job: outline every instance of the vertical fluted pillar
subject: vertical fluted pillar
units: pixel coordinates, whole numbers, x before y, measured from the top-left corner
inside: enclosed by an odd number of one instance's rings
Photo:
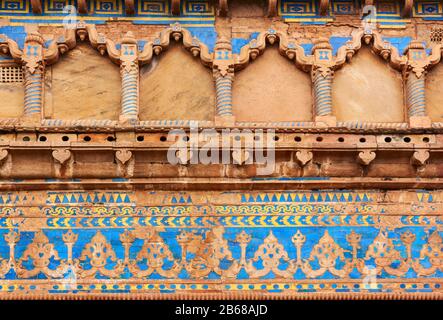
[[[121,102],[121,108],[120,122],[132,122],[137,121],[138,117],[139,97],[139,69],[137,55],[138,48],[137,47],[137,41],[131,32],[128,32],[122,40],[120,58],[121,62],[120,67],[122,81]]]
[[[232,56],[232,47],[230,41],[223,37],[218,39],[215,47],[213,67],[213,73],[216,89],[216,114],[215,119],[216,123],[223,124],[233,123],[235,119],[232,109],[232,86],[234,75],[233,66],[234,64]]]
[[[332,52],[332,48],[327,39],[320,38],[322,39],[315,41],[312,51],[314,58],[314,62],[311,73],[311,78],[313,83],[314,103],[315,119],[316,125],[323,126],[336,126],[336,120],[333,115],[332,104],[332,85],[333,73],[332,69],[333,63]]]
[[[41,120],[43,97],[44,62],[43,59],[43,49],[44,39],[40,34],[35,32],[36,33],[30,33],[26,38],[22,58],[23,63],[24,81],[25,90],[24,95],[24,118],[35,118]]]
[[[430,62],[425,50],[423,42],[414,39],[409,45],[406,50],[406,54],[408,59],[404,71],[407,111],[407,113],[410,127],[431,127],[431,120],[427,115],[425,93],[425,86],[426,68]]]

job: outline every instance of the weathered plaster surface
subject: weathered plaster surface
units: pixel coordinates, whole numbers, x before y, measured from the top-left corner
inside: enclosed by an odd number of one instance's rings
[[[276,48],[269,48],[265,50],[263,55],[259,57],[244,70],[237,73],[234,83],[233,90],[233,107],[237,120],[242,121],[289,121],[293,120],[304,121],[308,121],[312,120],[312,111],[311,82],[309,74],[297,69],[293,63],[281,55]]]
[[[53,66],[52,71],[52,87],[49,92],[52,96],[52,118],[61,119],[117,119],[120,111],[120,100],[121,84],[119,68],[108,59],[102,56],[94,49],[87,45],[82,44],[67,53],[60,62]]]
[[[404,121],[403,102],[403,92],[401,74],[387,66],[382,59],[374,54],[367,48],[362,48],[355,56],[350,64],[346,65],[340,70],[336,72],[333,82],[332,90],[333,104],[333,109],[338,120],[344,121],[353,120],[358,120],[372,122],[400,122]]]
[[[159,58],[154,59],[151,65],[141,68],[140,89],[140,119],[145,120],[174,119],[212,120],[214,113],[213,107],[215,98],[215,91],[211,71],[200,63],[199,59],[195,59],[192,55],[183,48],[179,46],[173,46]]]

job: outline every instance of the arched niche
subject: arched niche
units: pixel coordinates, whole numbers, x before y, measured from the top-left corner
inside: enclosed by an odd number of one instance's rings
[[[384,122],[405,122],[403,87],[401,74],[389,66],[378,56],[367,47],[363,46],[352,59],[351,63],[345,64],[342,69],[338,70],[335,74],[332,87],[332,97],[334,113],[338,121]]]
[[[16,118],[20,117],[23,113],[24,101],[24,88],[22,68],[20,66],[10,65],[0,66],[0,102],[0,118]]]
[[[237,121],[254,121],[258,122],[271,121],[311,121],[313,117],[312,104],[312,88],[310,75],[298,69],[293,62],[282,56],[276,47],[269,47],[264,50],[263,54],[254,61],[245,69],[236,73],[233,86],[233,112]]]
[[[439,62],[426,76],[426,84],[425,88],[426,92],[426,106],[428,115],[432,121],[437,122],[443,122],[443,97],[442,93],[443,83],[443,64]]]
[[[120,112],[121,90],[121,83],[119,67],[111,62],[108,58],[102,56],[93,48],[87,44],[80,44],[66,53],[57,63],[47,70],[46,83],[45,116],[53,119],[74,120],[94,119],[101,120],[117,120]]]
[[[213,120],[214,116],[215,102],[215,90],[211,70],[202,65],[199,58],[195,58],[184,48],[179,44],[171,44],[167,51],[155,57],[151,63],[141,68],[140,73],[140,101],[139,116],[140,120]]]

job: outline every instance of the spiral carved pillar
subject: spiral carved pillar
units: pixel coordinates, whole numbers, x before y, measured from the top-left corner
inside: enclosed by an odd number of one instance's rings
[[[410,127],[431,127],[431,120],[427,115],[425,93],[425,85],[426,69],[429,62],[426,53],[424,45],[421,41],[412,41],[407,48],[407,53],[408,61],[404,73],[407,106],[407,111]]]
[[[44,39],[40,34],[35,32],[36,33],[30,33],[26,38],[22,57],[24,77],[24,112],[23,116],[25,122],[30,121],[40,121],[42,113],[43,93],[44,66],[43,55],[43,47]]]
[[[423,73],[419,79],[414,73],[410,73],[406,80],[406,93],[407,99],[408,113],[409,117],[415,117],[419,116],[421,117],[426,116],[425,101],[425,76]]]
[[[216,109],[215,122],[218,124],[223,125],[234,124],[235,119],[232,108],[232,86],[234,74],[233,66],[234,64],[232,56],[232,47],[230,41],[223,37],[221,37],[217,42],[215,48],[213,67],[213,73],[216,89]]]
[[[139,94],[139,70],[137,53],[138,49],[136,40],[132,33],[128,32],[122,40],[120,58],[121,62],[120,67],[122,81],[121,106],[120,122],[134,122],[138,120]]]
[[[333,73],[332,69],[333,65],[332,48],[327,39],[321,38],[315,42],[313,47],[314,63],[312,67],[311,76],[313,82],[315,121],[317,126],[336,126],[336,120],[333,115],[332,104],[332,85]]]
[[[228,74],[224,76],[221,75],[219,71],[215,76],[216,90],[216,115],[222,117],[228,117],[233,116],[232,107],[232,75]]]
[[[312,75],[314,87],[314,98],[315,112],[316,116],[328,116],[332,115],[332,71],[330,70],[323,72],[319,69],[314,70]]]

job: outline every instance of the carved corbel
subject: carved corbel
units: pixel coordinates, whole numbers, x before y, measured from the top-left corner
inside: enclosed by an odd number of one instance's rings
[[[174,15],[180,15],[180,0],[171,0],[171,13]]]
[[[32,13],[33,12],[35,14],[41,14],[42,12],[42,5],[41,0],[31,0]]]
[[[126,14],[131,15],[133,15],[135,12],[134,4],[134,0],[125,0],[125,6]]]
[[[193,151],[187,148],[182,148],[176,151],[176,156],[180,164],[184,165],[188,164],[191,160],[193,156]]]
[[[76,33],[79,38],[81,41],[85,41],[85,40],[89,33],[87,26],[84,22],[79,22],[77,25]],[[95,31],[95,28],[94,29]]]
[[[412,13],[413,4],[414,0],[405,0],[402,12],[402,17],[411,17]]]
[[[276,16],[277,14],[277,0],[267,0],[267,16],[272,17]]]
[[[376,157],[376,152],[373,150],[364,150],[359,152],[357,158],[357,162],[364,166],[368,166]]]
[[[241,165],[250,162],[251,153],[249,150],[241,149],[237,149],[233,151],[232,152],[232,158],[234,162],[234,164]]]
[[[421,166],[425,165],[427,160],[429,159],[430,155],[429,151],[424,149],[419,149],[421,150],[414,151],[414,152],[411,158],[411,163],[416,166]]]
[[[52,153],[53,158],[61,165],[63,165],[71,158],[72,154],[70,150],[68,149],[54,149]]]
[[[77,0],[78,12],[81,14],[88,14],[88,9],[87,0]]]
[[[313,159],[313,152],[303,149],[296,152],[295,155],[297,162],[303,167]]]
[[[319,12],[321,16],[325,16],[326,15],[329,8],[329,0],[320,0],[319,8]]]
[[[131,151],[124,149],[122,150],[117,150],[115,153],[115,158],[118,160],[120,164],[125,165],[131,159],[133,155]]]
[[[227,15],[228,9],[228,0],[218,0],[218,15],[223,17]]]

